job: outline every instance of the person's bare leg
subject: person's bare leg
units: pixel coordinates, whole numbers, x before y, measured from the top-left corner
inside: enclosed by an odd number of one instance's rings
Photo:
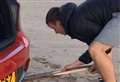
[[[112,52],[111,52],[107,55],[108,57],[112,62]]]
[[[89,49],[89,53],[90,51],[91,56],[97,67],[97,68],[101,74],[103,79],[104,79],[105,82],[116,82],[115,73],[114,68],[112,62],[113,61],[109,58],[108,57],[106,53],[105,52],[106,50],[112,47],[112,46],[97,42],[94,41],[90,46]]]
[[[98,69],[97,69],[95,64],[93,64],[93,65],[89,70],[90,72],[94,74],[95,73],[99,73]],[[107,55],[107,56],[112,62],[112,52],[110,51]]]

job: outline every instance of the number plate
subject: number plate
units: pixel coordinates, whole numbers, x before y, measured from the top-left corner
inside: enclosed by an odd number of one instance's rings
[[[13,73],[9,75],[5,78],[1,80],[0,81],[1,82],[16,82],[16,73],[14,71]]]

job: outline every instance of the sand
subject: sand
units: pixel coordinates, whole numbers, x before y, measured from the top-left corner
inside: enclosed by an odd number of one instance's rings
[[[69,36],[65,36],[57,34],[54,33],[54,31],[48,28],[45,23],[45,17],[47,12],[51,7],[55,6],[59,6],[65,3],[70,2],[74,2],[78,4],[82,3],[85,0],[19,0],[21,4],[21,27],[23,31],[29,40],[31,45],[30,46],[30,51],[31,63],[28,72],[28,74],[37,73],[43,73],[53,71],[62,67],[66,64],[68,64],[74,61],[75,60],[88,48],[87,45],[77,40],[72,40]],[[40,82],[96,82],[96,78],[87,77],[87,76],[81,73],[75,73],[77,74],[70,75],[60,78],[48,80],[48,79],[41,80]],[[119,79],[120,81],[120,48],[114,48],[113,53],[113,60],[115,67],[118,81]]]

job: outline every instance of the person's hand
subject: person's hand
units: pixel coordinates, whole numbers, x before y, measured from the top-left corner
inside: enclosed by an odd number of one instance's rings
[[[89,68],[89,72],[93,74],[98,73],[100,72],[98,71],[96,65],[94,64],[93,63],[92,67]]]
[[[84,63],[78,60],[77,60],[72,63],[64,66],[61,70],[61,72],[66,71],[68,70],[77,68],[81,66],[82,65],[84,65]]]

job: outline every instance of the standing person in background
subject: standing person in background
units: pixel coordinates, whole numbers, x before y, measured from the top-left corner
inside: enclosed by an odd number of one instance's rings
[[[79,67],[83,64],[87,64],[91,62],[92,60],[95,64],[94,68],[95,67],[96,67],[100,73],[104,81],[105,82],[116,82],[116,80],[114,68],[111,57],[111,52],[112,48],[117,46],[120,45],[120,32],[119,34],[120,28],[120,0],[88,0],[81,4],[82,5],[77,6],[73,3],[69,3],[65,4],[60,7],[54,7],[49,10],[46,17],[46,24],[56,32],[64,35],[68,35],[73,39],[77,39],[88,44],[89,47],[87,51],[77,60],[71,64],[67,65],[65,65],[63,71],[67,70],[72,68]]]

